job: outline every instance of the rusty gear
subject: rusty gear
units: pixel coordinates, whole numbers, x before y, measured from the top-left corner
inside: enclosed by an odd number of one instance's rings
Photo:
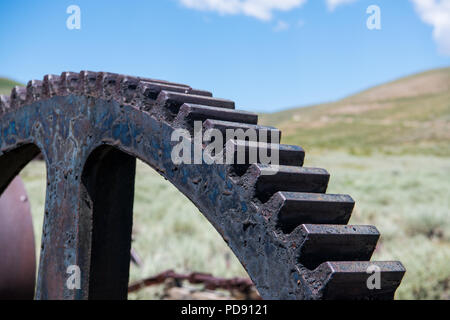
[[[187,85],[109,73],[84,71],[80,73],[65,72],[60,76],[48,75],[41,81],[31,80],[25,88],[15,87],[9,97],[1,96],[0,175],[0,193],[28,162],[41,151],[47,166],[47,192],[41,254],[36,295],[36,299],[120,299],[127,298],[136,157],[148,164],[174,185],[194,203],[220,234],[244,266],[264,299],[392,299],[405,271],[399,262],[369,262],[380,235],[374,226],[347,226],[355,202],[350,196],[325,194],[329,178],[328,171],[303,167],[304,150],[300,147],[280,145],[280,169],[275,175],[265,175],[274,168],[258,163],[243,165],[175,165],[171,159],[172,148],[171,133],[180,127],[192,132],[194,119],[204,121],[205,128],[254,128],[259,131],[256,114],[235,110],[234,102],[213,97],[210,92],[193,89]],[[81,290],[71,290],[66,286],[67,268],[72,265],[80,266],[81,273]],[[369,290],[366,283],[369,276],[366,272],[370,265],[378,266],[381,273],[381,290]],[[252,148],[272,148],[267,146],[244,143],[247,152]],[[232,146],[244,142],[230,141]]]

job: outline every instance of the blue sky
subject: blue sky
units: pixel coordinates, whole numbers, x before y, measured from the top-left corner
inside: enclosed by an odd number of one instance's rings
[[[0,75],[26,82],[30,79],[40,79],[46,74],[85,70],[106,71],[164,79],[188,84],[194,87],[213,91],[216,96],[235,100],[240,109],[269,112],[286,108],[335,100],[369,87],[416,72],[450,65],[450,27],[450,0],[328,0],[335,3],[348,2],[331,9],[327,0],[149,0],[108,1],[98,0],[44,1],[15,0],[0,2]],[[74,4],[81,8],[81,30],[70,30],[66,27],[67,7]],[[381,8],[381,30],[368,30],[366,8],[373,3]]]

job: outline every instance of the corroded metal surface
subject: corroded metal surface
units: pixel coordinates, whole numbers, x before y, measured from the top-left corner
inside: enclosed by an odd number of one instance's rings
[[[36,299],[89,299],[126,298],[129,268],[135,165],[136,157],[151,166],[174,185],[195,204],[221,235],[244,266],[264,299],[321,299],[338,298],[359,299],[368,298],[391,299],[404,274],[404,267],[399,262],[368,262],[380,236],[374,227],[346,226],[355,202],[349,196],[325,195],[329,177],[325,169],[303,168],[304,150],[298,147],[280,145],[280,166],[276,174],[266,175],[275,169],[257,162],[238,166],[217,164],[174,164],[170,154],[176,142],[171,142],[171,133],[179,127],[192,132],[194,119],[205,121],[205,125],[223,130],[224,125],[235,127],[257,125],[257,114],[234,110],[234,102],[212,97],[211,93],[175,83],[104,73],[87,72],[68,73],[57,76],[46,76],[43,81],[30,81],[26,89],[17,87],[10,96],[0,98],[0,193],[23,167],[41,151],[47,165],[47,192],[43,236],[36,295]],[[381,276],[382,288],[372,291],[366,286],[367,268],[372,265],[378,266]],[[72,265],[80,266],[81,273],[81,289],[74,290],[66,286],[67,270]],[[272,148],[268,145],[255,146],[250,143],[245,145],[247,151],[253,148]]]
[[[34,237],[30,207],[27,194],[21,179],[17,176],[10,184],[0,197],[0,299],[32,299],[34,294],[35,277],[36,267]]]

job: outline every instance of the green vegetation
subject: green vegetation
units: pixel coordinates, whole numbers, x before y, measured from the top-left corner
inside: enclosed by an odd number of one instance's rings
[[[446,177],[450,176],[450,166],[448,158],[433,156],[387,156],[383,155],[357,156],[346,153],[333,152],[313,155],[306,162],[306,166],[318,166],[326,168],[332,174],[328,193],[349,193],[357,202],[350,224],[374,224],[382,235],[373,259],[378,260],[399,260],[405,265],[407,272],[397,294],[398,299],[450,299],[450,216],[450,182]]]
[[[0,94],[9,95],[12,88],[17,85],[23,85],[17,82],[4,78],[0,78]]]
[[[283,142],[290,144],[300,144],[308,150],[336,150],[365,155],[374,153],[395,154],[413,154],[450,156],[450,68],[446,68],[427,72],[409,77],[387,84],[373,88],[356,95],[337,102],[310,107],[289,110],[278,113],[261,115],[261,123],[276,126],[283,130]]]
[[[450,299],[450,179],[450,68],[426,72],[371,89],[338,102],[262,116],[262,123],[278,126],[283,129],[283,142],[304,146],[307,151],[306,165],[327,168],[331,175],[329,193],[349,193],[357,201],[351,224],[375,224],[383,236],[374,255],[374,260],[401,260],[408,271],[397,293],[398,299]],[[192,204],[172,186],[151,169],[139,162],[136,182],[134,234],[135,240],[133,246],[144,260],[143,268],[131,267],[131,281],[152,275],[170,268],[180,272],[199,271],[227,277],[245,275],[245,271],[218,234]],[[45,195],[45,168],[43,163],[33,162],[22,172],[32,203],[37,242],[40,243]],[[133,294],[130,298],[158,298],[160,288],[151,288]]]
[[[382,234],[374,260],[401,260],[407,269],[407,274],[397,294],[398,299],[450,299],[450,221],[449,217],[450,197],[450,182],[444,178],[450,176],[450,166],[447,159],[434,156],[386,156],[380,155],[358,156],[334,152],[309,156],[305,165],[326,167],[332,176],[329,193],[350,193],[357,203],[351,222],[355,224],[375,224]],[[136,184],[134,223],[134,247],[144,261],[142,268],[131,266],[131,282],[172,268],[179,272],[199,271],[227,277],[244,276],[245,271],[218,234],[189,200],[179,193],[173,186],[144,164],[139,163]],[[45,194],[45,165],[41,162],[33,162],[22,172],[32,204],[37,243],[40,243]],[[130,298],[156,298],[161,288],[156,287],[133,294]]]

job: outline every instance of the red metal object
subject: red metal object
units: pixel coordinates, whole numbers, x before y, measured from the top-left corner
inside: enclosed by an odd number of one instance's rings
[[[31,212],[27,194],[22,181],[20,177],[16,177],[10,184],[0,197],[0,299],[33,299],[35,283],[36,264],[34,234],[32,224]]]
[[[129,286],[128,293],[137,291],[145,287],[161,284],[167,279],[184,280],[188,281],[193,284],[203,284],[206,289],[213,290],[219,289],[232,290],[238,290],[242,292],[248,292],[254,285],[250,278],[234,278],[228,279],[215,277],[210,274],[201,273],[179,274],[171,270],[168,270],[157,275],[137,282]]]

